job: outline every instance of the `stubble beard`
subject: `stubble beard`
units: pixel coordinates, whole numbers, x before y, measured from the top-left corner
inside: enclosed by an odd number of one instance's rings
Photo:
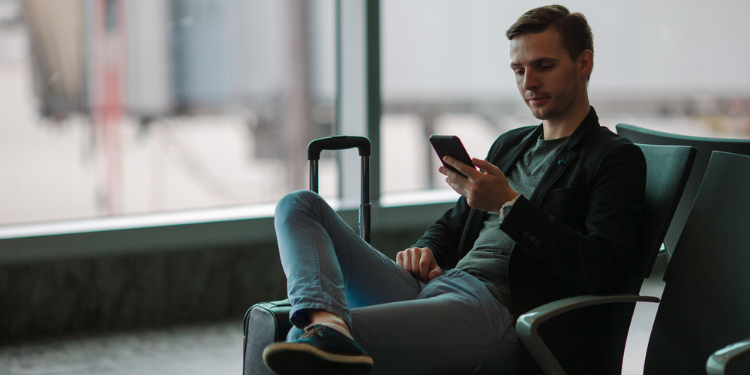
[[[546,120],[553,119],[561,115],[565,111],[560,107],[562,107],[558,101],[558,97],[554,96],[550,96],[547,100],[544,107],[533,107],[530,102],[527,101],[527,105],[528,105],[534,117],[540,120]]]
[[[570,112],[574,105],[576,88],[573,89],[559,95],[550,95],[544,108],[533,108],[530,102],[527,99],[527,103],[534,117],[540,120],[547,120],[559,118]]]
[[[571,106],[570,105],[566,106],[560,103],[557,103],[557,98],[550,97],[548,105],[549,108],[532,108],[530,104],[529,105],[531,110],[534,117],[540,120],[545,120],[554,119],[560,116],[566,112]]]
[[[576,75],[575,71],[571,71],[570,82],[568,87],[569,89],[562,92],[558,92],[557,94],[547,93],[548,99],[543,108],[533,108],[529,100],[525,100],[534,117],[540,120],[550,120],[562,117],[569,113],[575,105],[577,93],[580,91],[580,83],[576,79]]]

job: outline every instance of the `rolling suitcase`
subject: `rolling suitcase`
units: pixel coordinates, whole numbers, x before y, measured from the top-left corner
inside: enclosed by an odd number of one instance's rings
[[[288,317],[291,307],[288,299],[283,301],[264,302],[253,305],[246,313],[244,319],[243,360],[243,375],[261,375],[272,374],[263,363],[262,352],[271,343],[285,340],[287,334],[292,327]],[[313,140],[308,146],[308,158],[310,166],[310,190],[318,193],[318,162],[322,150],[342,150],[357,147],[362,160],[362,173],[361,202],[359,210],[359,227],[360,235],[365,241],[370,242],[369,161],[371,149],[369,140],[365,137],[353,136],[334,136]]]

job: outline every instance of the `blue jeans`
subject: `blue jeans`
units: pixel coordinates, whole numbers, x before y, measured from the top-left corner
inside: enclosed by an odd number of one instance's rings
[[[287,278],[288,295],[292,305],[291,320],[295,327],[289,334],[288,340],[295,340],[309,322],[305,310],[310,309],[326,310],[343,318],[351,328],[353,337],[373,358],[375,365],[372,374],[517,374],[519,342],[514,329],[514,319],[505,306],[496,300],[482,282],[460,270],[453,269],[425,284],[415,278],[402,267],[369,245],[340,218],[321,197],[311,191],[299,191],[284,196],[277,206],[274,221],[283,268]]]

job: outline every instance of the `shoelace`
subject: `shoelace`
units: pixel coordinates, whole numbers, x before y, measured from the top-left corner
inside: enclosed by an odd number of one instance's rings
[[[325,326],[315,326],[311,325],[307,327],[306,327],[304,332],[300,337],[300,339],[304,339],[320,333],[320,332],[326,328]]]

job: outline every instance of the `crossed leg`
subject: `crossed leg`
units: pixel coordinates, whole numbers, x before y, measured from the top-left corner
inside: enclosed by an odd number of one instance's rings
[[[460,270],[451,270],[425,285],[393,261],[362,240],[316,193],[300,191],[285,196],[277,207],[275,222],[282,263],[287,279],[288,294],[292,305],[292,322],[295,326],[289,334],[288,341],[296,339],[310,322],[306,310],[323,310],[341,317],[351,329],[353,337],[372,357],[375,363],[373,374],[440,374],[516,373],[518,340],[513,329],[513,319],[507,309],[497,301],[480,281]]]

